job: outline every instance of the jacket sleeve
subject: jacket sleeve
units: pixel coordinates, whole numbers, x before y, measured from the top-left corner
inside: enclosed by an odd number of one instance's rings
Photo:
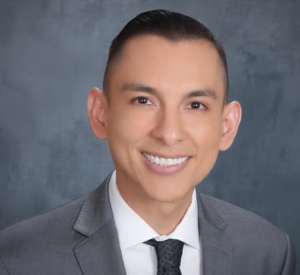
[[[4,265],[3,261],[2,261],[0,257],[0,275],[9,275],[9,274],[5,266]]]
[[[287,246],[285,259],[284,261],[282,270],[281,275],[296,275],[296,255],[295,250],[292,244],[288,235],[286,235],[287,239]]]

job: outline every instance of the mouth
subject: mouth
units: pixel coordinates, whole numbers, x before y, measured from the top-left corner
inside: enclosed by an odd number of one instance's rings
[[[148,167],[151,171],[162,174],[169,174],[177,172],[181,170],[186,166],[189,161],[191,157],[191,156],[176,155],[170,156],[153,154],[142,152],[142,154]]]

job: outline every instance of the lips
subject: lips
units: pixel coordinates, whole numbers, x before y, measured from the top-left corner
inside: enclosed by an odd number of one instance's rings
[[[154,154],[151,154],[143,152],[142,154],[145,162],[148,168],[153,172],[161,174],[170,174],[178,172],[182,170],[188,163],[191,158],[190,156],[182,156],[178,157],[173,156],[165,157],[160,157]]]

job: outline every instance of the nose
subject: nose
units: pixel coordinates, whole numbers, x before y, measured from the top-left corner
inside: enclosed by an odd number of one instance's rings
[[[179,142],[181,142],[184,138],[184,127],[182,118],[181,118],[179,110],[160,110],[155,122],[155,126],[153,129],[151,133],[152,137],[159,139],[166,145],[168,146],[172,146]]]

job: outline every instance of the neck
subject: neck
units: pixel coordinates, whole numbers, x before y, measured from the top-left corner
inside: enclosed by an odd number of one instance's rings
[[[193,189],[188,192],[185,196],[181,198],[171,202],[162,202],[154,199],[150,197],[146,194],[140,190],[129,188],[130,185],[123,182],[117,182],[118,189],[121,195],[124,200],[140,217],[160,235],[168,235],[174,231],[177,226],[181,221],[190,205],[192,200]]]

